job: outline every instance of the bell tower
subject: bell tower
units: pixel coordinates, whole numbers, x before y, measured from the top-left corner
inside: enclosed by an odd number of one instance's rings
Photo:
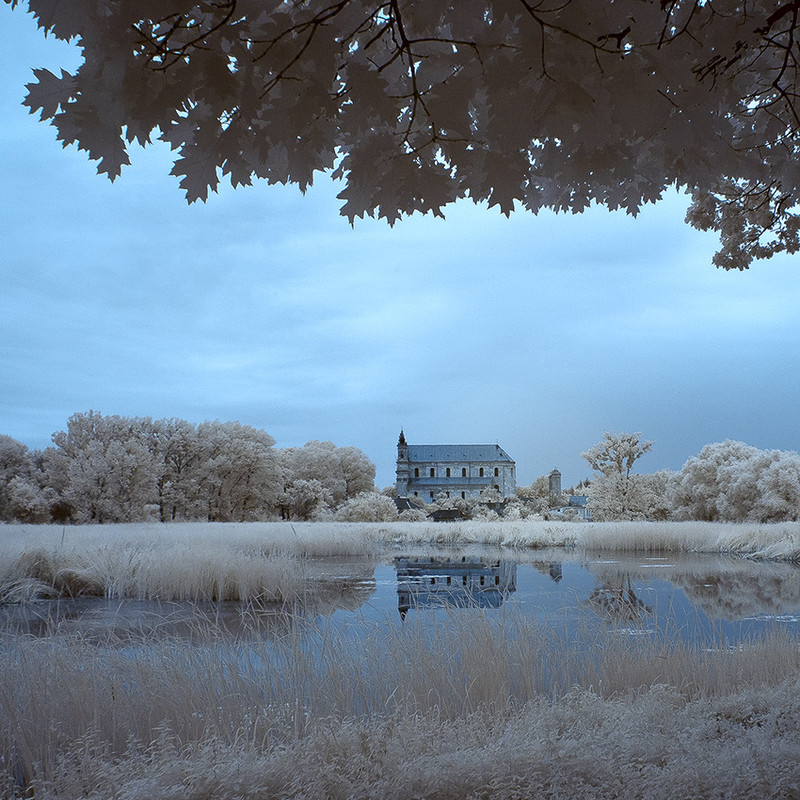
[[[408,447],[402,428],[401,430],[397,445],[396,480],[397,497],[407,497],[410,471],[408,457]]]
[[[562,492],[561,481],[561,474],[557,469],[553,469],[549,476],[549,496],[551,500],[556,500],[560,497]]]

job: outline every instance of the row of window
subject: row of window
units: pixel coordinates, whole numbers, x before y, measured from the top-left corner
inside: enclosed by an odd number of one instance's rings
[[[460,496],[461,494],[461,499],[466,499],[466,492],[461,490]],[[434,492],[430,490],[429,495],[431,499],[434,499]],[[414,491],[414,496],[418,498],[419,494],[418,491]],[[448,490],[445,497],[450,498],[451,494]],[[499,485],[495,485],[493,488],[499,491]]]
[[[414,468],[414,478],[420,478],[420,468]],[[461,468],[461,477],[467,477],[467,468]],[[429,475],[431,477],[435,477],[435,468],[431,467]],[[483,478],[485,473],[483,466],[479,470],[479,476]],[[494,476],[499,477],[499,467],[494,467]],[[451,477],[451,468],[446,468],[446,473],[445,477]]]
[[[479,581],[480,586],[488,585],[486,583],[485,576],[481,574]],[[468,578],[467,575],[462,575],[462,585],[466,586],[468,582]],[[430,577],[430,585],[436,585],[437,581],[437,577]],[[494,585],[499,585],[500,581],[499,575],[494,576]],[[446,576],[446,585],[451,585],[451,576]]]

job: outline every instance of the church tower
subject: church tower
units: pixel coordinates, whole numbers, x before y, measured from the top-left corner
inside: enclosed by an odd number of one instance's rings
[[[401,429],[397,447],[396,486],[398,498],[408,496],[408,486],[410,471],[408,456],[408,446],[404,435],[404,431]]]
[[[561,474],[557,469],[553,469],[549,476],[549,496],[551,500],[557,500],[562,495]]]

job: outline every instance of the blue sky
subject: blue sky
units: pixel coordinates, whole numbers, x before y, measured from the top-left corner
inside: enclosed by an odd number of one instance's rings
[[[578,217],[517,213],[510,218],[466,203],[450,210],[445,221],[416,216],[393,227],[369,219],[352,227],[339,215],[338,186],[323,175],[304,197],[293,187],[224,188],[205,204],[187,205],[170,171],[169,150],[159,146],[133,152],[133,163],[113,185],[75,148],[61,149],[53,130],[20,106],[34,67],[74,66],[71,49],[38,33],[29,16],[0,5],[0,159],[3,248],[0,277],[0,432],[42,448],[73,412],[94,409],[106,414],[238,421],[268,430],[283,448],[316,438],[361,447],[377,465],[379,487],[392,483],[396,440],[402,425],[410,442],[500,443],[516,460],[521,484],[558,467],[567,486],[591,474],[580,455],[606,431],[640,431],[656,445],[641,461],[642,471],[679,467],[706,443],[732,437],[762,448],[800,450],[800,256],[755,263],[748,273],[725,273],[710,266],[717,239],[683,224],[686,200],[673,193],[635,219],[596,208]]]

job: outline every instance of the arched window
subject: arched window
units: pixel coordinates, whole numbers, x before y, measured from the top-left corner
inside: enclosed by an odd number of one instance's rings
[[[446,477],[451,477],[451,470],[450,468],[446,468]]]
[[[495,490],[499,491],[499,485],[495,484],[494,487]]]
[[[484,469],[482,466],[479,471],[479,476],[482,477],[484,476]]]
[[[434,497],[434,492],[432,491],[428,494],[430,494],[430,498],[433,499]]]
[[[462,473],[462,477],[466,477],[467,476],[467,472],[466,468],[462,468],[461,475]]]
[[[434,477],[435,475],[435,470],[434,468],[430,468],[430,477]]]
[[[495,477],[499,476],[499,468],[495,467],[494,470],[494,475]]]
[[[417,479],[419,476],[419,468],[415,468],[414,473],[414,475]]]
[[[465,495],[466,496],[464,491],[462,491],[461,494],[461,498],[464,499],[465,499]]]

